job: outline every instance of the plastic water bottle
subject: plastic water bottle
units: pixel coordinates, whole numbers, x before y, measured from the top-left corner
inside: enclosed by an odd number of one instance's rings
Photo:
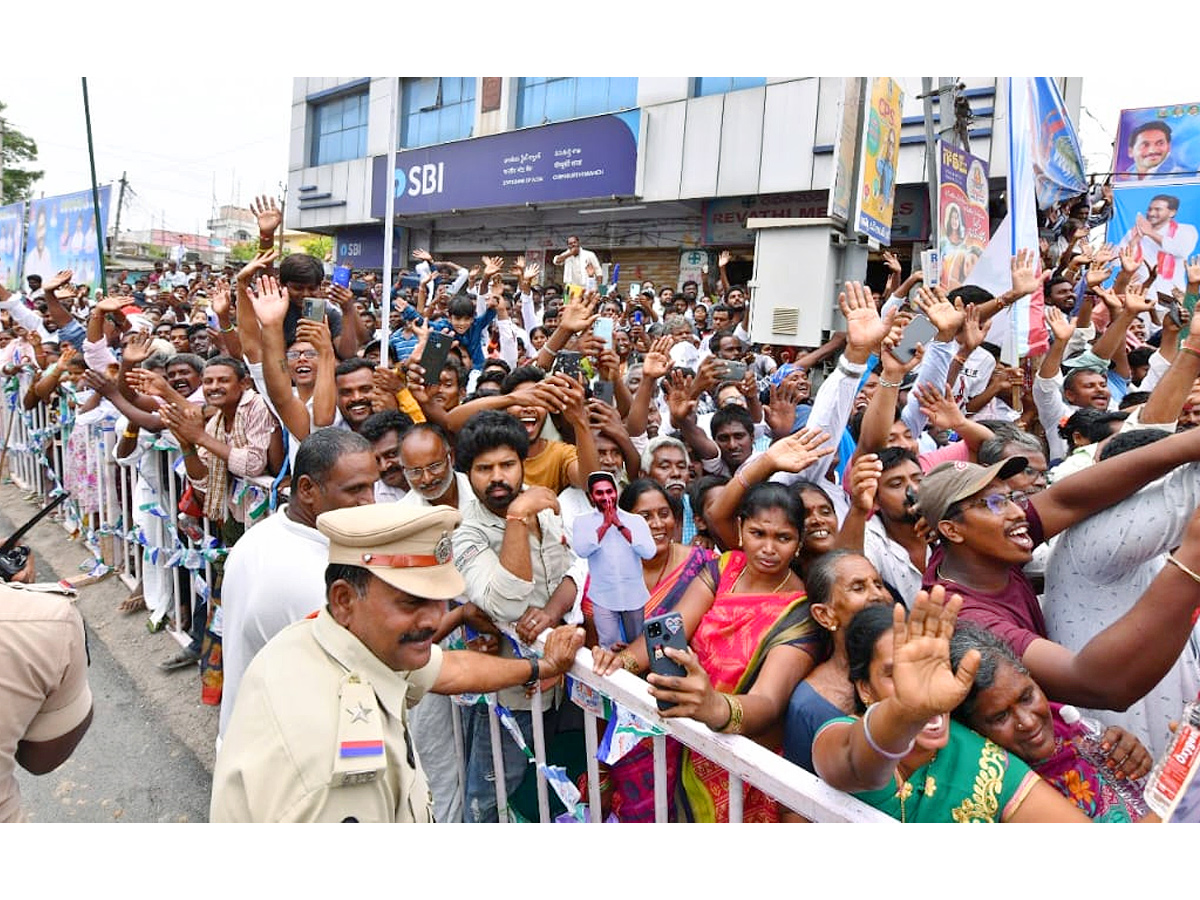
[[[1102,740],[1105,729],[1097,720],[1083,716],[1075,706],[1065,705],[1059,708],[1059,716],[1072,730],[1077,751],[1103,775],[1124,803],[1132,819],[1139,819],[1147,813],[1148,809],[1141,782],[1118,778],[1113,774],[1108,776],[1107,754],[1102,748]]]
[[[1163,753],[1148,777],[1145,792],[1145,801],[1166,822],[1191,781],[1200,758],[1200,698],[1185,705],[1178,728],[1167,750]]]

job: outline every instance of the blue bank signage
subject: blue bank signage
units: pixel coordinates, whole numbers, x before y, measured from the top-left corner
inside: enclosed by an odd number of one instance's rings
[[[372,216],[383,217],[386,213],[386,190],[390,183],[395,190],[395,213],[402,216],[556,201],[633,195],[636,177],[637,141],[628,118],[636,121],[636,113],[601,116],[396,153],[395,177],[387,179],[387,155],[373,159]]]

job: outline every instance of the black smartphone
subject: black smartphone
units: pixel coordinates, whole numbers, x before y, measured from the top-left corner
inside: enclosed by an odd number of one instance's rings
[[[684,677],[687,669],[664,654],[663,648],[668,646],[680,650],[687,650],[687,639],[681,614],[677,612],[671,612],[660,616],[646,619],[643,627],[647,652],[650,662],[650,669],[653,673],[665,676]],[[658,705],[660,710],[668,709],[676,704],[659,700]]]
[[[324,321],[326,316],[326,300],[322,297],[306,297],[303,302],[303,307],[302,318],[314,321]]]
[[[723,380],[740,382],[744,379],[747,369],[747,363],[740,361],[723,361],[724,369]]]
[[[615,406],[615,388],[613,382],[604,380],[598,380],[593,387],[593,396],[597,399],[611,406]]]
[[[582,353],[575,351],[562,350],[557,352],[550,374],[564,374],[573,379],[578,380],[581,374],[581,365]]]
[[[1167,313],[1167,317],[1174,323],[1177,328],[1182,328],[1183,323],[1182,320],[1180,304],[1173,300]]]
[[[428,335],[426,344],[418,364],[424,369],[424,380],[426,385],[437,384],[441,371],[445,366],[454,340],[451,336],[438,332],[432,332]]]
[[[900,343],[890,351],[900,362],[907,362],[913,358],[918,344],[927,344],[937,333],[937,329],[927,317],[920,315],[913,319],[905,328],[902,334]]]

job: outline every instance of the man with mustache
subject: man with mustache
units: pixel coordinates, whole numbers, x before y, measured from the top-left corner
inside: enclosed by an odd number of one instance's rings
[[[406,414],[393,410],[387,410],[370,415],[358,431],[370,444],[379,470],[379,478],[374,487],[375,502],[398,502],[408,494],[409,485],[403,471],[399,450],[403,437],[413,425],[412,419]]]
[[[574,522],[572,546],[577,554],[588,561],[590,580],[589,594],[594,604],[598,643],[605,648],[632,643],[641,632],[644,616],[643,606],[649,597],[643,575],[642,560],[651,558],[658,552],[645,519],[618,509],[616,480],[608,471],[599,471],[588,475],[588,495],[595,510],[579,517]]]
[[[548,635],[543,658],[503,659],[470,651],[443,651],[432,641],[449,599],[463,593],[465,583],[456,569],[451,538],[461,514],[447,507],[424,508],[395,503],[332,510],[319,515],[316,525],[329,542],[324,608],[278,633],[248,667],[214,769],[210,821],[429,822],[432,804],[421,764],[413,748],[406,710],[430,691],[443,694],[482,693],[524,684],[534,688],[543,677],[555,678],[570,667],[583,639],[582,629],[566,626]]]
[[[484,409],[469,418],[456,437],[457,466],[467,474],[472,492],[459,500],[464,522],[453,534],[455,562],[466,583],[465,596],[495,621],[515,623],[526,640],[561,620],[574,604],[578,583],[567,573],[576,558],[565,542],[556,493],[547,487],[525,485],[525,462],[531,442],[526,428],[513,414]],[[466,821],[494,821],[498,818],[487,709],[474,705],[467,724],[467,778],[465,802]],[[500,691],[499,702],[511,710],[528,744],[532,746],[531,698],[522,690]],[[502,740],[505,783],[510,796],[520,784],[528,765],[516,742],[505,736]],[[544,723],[551,734],[558,724],[561,690],[543,693]],[[501,657],[517,656],[512,641],[499,641]]]
[[[315,529],[317,517],[326,511],[372,503],[378,470],[369,444],[364,437],[339,429],[327,428],[314,431],[301,443],[292,471],[291,500],[248,532],[231,550],[226,560],[222,589],[224,681],[218,734],[223,737],[231,716],[243,674],[258,651],[279,631],[321,607],[323,596],[322,584],[328,540]]]

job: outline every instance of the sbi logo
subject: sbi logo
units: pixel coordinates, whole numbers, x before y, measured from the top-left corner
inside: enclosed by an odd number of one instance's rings
[[[436,164],[430,163],[410,167],[407,172],[407,190],[404,191],[404,173],[397,172],[395,178],[396,195],[399,196],[402,192],[412,197],[442,193],[444,184],[444,161]]]

